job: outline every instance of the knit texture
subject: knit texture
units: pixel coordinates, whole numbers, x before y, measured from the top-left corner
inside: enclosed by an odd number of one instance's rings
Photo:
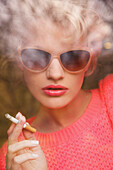
[[[48,166],[48,170],[93,170],[113,170],[113,75],[111,74],[99,82],[99,88],[97,89],[91,90],[92,96],[91,100],[89,104],[82,117],[78,120],[69,126],[61,130],[51,133],[41,133],[37,132],[35,133],[36,137],[39,142],[42,149],[45,154]],[[0,151],[0,170],[5,170],[5,158],[7,150],[7,141],[2,147]],[[25,139],[21,133],[19,140]],[[27,121],[32,122],[34,118],[32,118]]]

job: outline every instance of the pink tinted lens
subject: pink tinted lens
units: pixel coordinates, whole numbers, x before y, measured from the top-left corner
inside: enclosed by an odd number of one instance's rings
[[[83,69],[87,65],[90,58],[90,53],[88,51],[82,50],[75,50],[71,51],[61,54],[60,57],[62,63],[65,68],[70,71],[78,71]]]
[[[51,55],[47,52],[42,50],[36,49],[23,49],[21,52],[21,58],[23,63],[27,68],[31,70],[36,71],[38,70],[39,71],[43,70],[49,63],[51,58]]]

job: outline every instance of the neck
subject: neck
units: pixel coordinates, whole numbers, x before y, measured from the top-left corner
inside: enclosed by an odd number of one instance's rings
[[[59,109],[53,109],[47,108],[41,105],[40,108],[40,110],[38,114],[36,119],[35,120],[34,125],[40,133],[41,132],[51,132],[59,130],[68,126],[73,123],[80,118],[83,114],[88,105],[91,98],[91,93],[81,90],[78,95],[71,103],[64,107]]]

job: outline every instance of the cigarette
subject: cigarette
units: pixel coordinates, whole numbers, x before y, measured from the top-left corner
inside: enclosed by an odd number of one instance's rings
[[[5,117],[14,123],[17,124],[19,123],[19,120],[18,120],[7,113],[6,115],[5,113]],[[24,128],[34,133],[36,132],[36,129],[30,126],[28,122],[26,122],[23,127]]]

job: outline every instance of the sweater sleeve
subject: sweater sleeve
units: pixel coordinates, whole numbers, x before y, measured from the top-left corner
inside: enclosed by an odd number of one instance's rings
[[[99,85],[100,93],[102,98],[105,103],[107,110],[108,115],[113,125],[113,74],[108,74],[110,75],[107,75],[104,79],[100,80]]]
[[[8,141],[6,141],[3,145],[0,150],[0,170],[6,170],[6,164],[5,160],[7,151]]]

